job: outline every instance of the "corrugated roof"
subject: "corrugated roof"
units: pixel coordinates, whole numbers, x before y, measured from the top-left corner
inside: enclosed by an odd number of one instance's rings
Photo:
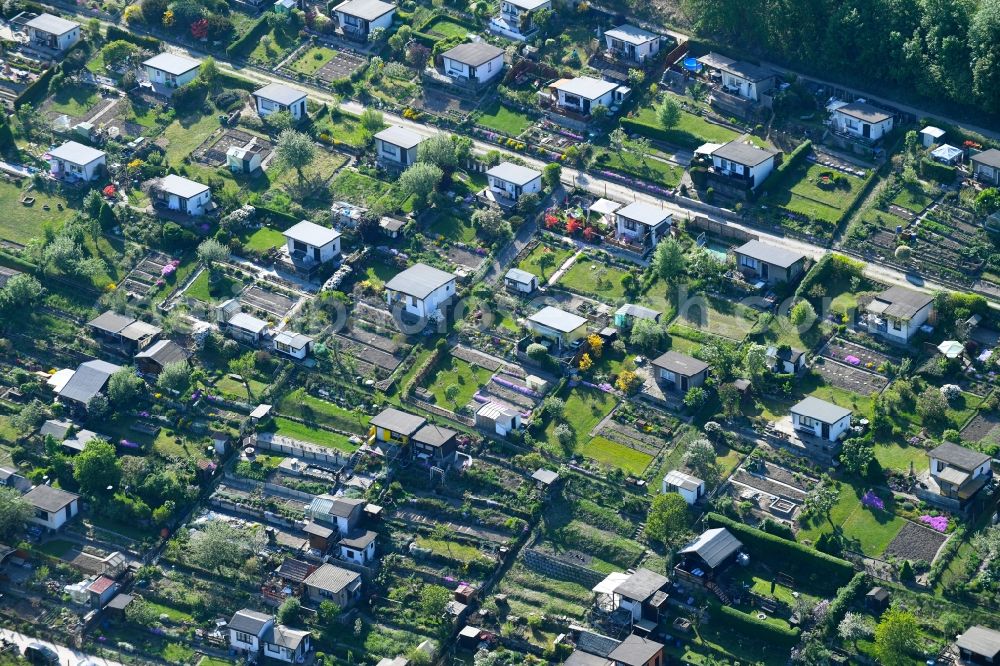
[[[714,568],[718,566],[729,557],[740,549],[744,545],[725,528],[714,528],[704,532],[699,537],[678,552],[685,554],[689,553],[696,554],[710,567]]]
[[[188,352],[177,343],[171,340],[159,340],[146,349],[136,354],[135,358],[140,359],[150,359],[156,361],[161,367],[170,363],[187,360],[188,356]]]
[[[254,333],[258,334],[268,327],[268,323],[246,313],[237,312],[227,321],[227,325]]]
[[[528,320],[545,327],[563,333],[570,333],[587,324],[588,319],[553,306],[548,306],[530,316]]]
[[[447,272],[422,263],[417,263],[394,276],[385,286],[384,288],[420,299],[425,298],[433,292],[447,284],[456,280],[456,276],[452,273]]]
[[[102,361],[96,360],[82,363],[58,393],[60,397],[82,403],[86,405],[98,394],[102,391],[111,375],[120,370],[121,366]]]
[[[661,313],[653,309],[638,305],[629,303],[622,306],[616,311],[615,315],[627,316],[639,319],[644,319],[657,320],[661,315]]]
[[[684,472],[677,470],[671,470],[665,475],[664,480],[667,485],[671,485],[691,491],[696,491],[704,482],[700,479]]]
[[[267,614],[247,609],[241,609],[235,613],[228,624],[228,628],[235,631],[250,634],[255,636],[259,636],[261,631],[268,623],[272,621],[272,616]]]
[[[315,571],[304,581],[305,585],[328,591],[333,594],[338,594],[359,579],[360,575],[356,572],[341,568],[328,563],[323,565]]]
[[[135,341],[139,341],[149,337],[153,337],[159,334],[163,330],[159,327],[140,320],[137,320],[132,322],[120,331],[119,334],[124,339]]]
[[[995,658],[1000,654],[1000,632],[980,625],[972,626],[957,638],[956,645],[961,649],[965,649],[975,654]]]
[[[308,631],[292,629],[283,625],[274,625],[267,631],[263,637],[263,641],[268,644],[278,646],[294,652],[300,645],[304,639],[312,634]]]
[[[516,268],[510,268],[505,275],[505,279],[511,280],[523,284],[530,284],[532,280],[536,279],[536,276],[528,271]]]

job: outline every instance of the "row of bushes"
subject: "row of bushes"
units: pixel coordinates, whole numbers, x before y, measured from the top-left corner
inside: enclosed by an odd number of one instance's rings
[[[854,574],[853,565],[848,561],[819,552],[807,546],[767,533],[713,512],[708,514],[706,522],[713,527],[724,527],[734,534],[747,548],[752,556],[764,562],[781,563],[782,570],[794,578],[797,584],[821,594],[831,594],[847,583]]]
[[[243,57],[253,50],[269,29],[266,12],[256,23],[256,24],[241,37],[230,44],[226,49],[227,56],[232,57]]]
[[[854,277],[862,278],[863,274],[863,264],[842,254],[830,253],[820,258],[817,262],[801,281],[795,292],[794,297],[797,300],[811,293],[814,286],[819,285],[825,285],[832,287]]]
[[[735,633],[752,637],[762,642],[772,643],[786,647],[790,647],[798,643],[802,629],[786,627],[758,619],[752,615],[727,606],[719,605],[718,609],[721,616],[720,620],[728,623]]]
[[[840,589],[828,608],[821,629],[826,636],[830,636],[837,627],[850,607],[858,597],[860,593],[871,585],[871,578],[865,572],[857,572],[848,584]]]
[[[682,148],[693,150],[699,147],[702,142],[695,136],[689,133],[674,129],[669,130],[657,125],[644,122],[638,118],[627,118],[620,119],[620,124],[629,134],[636,134]]]
[[[36,105],[43,101],[48,94],[51,80],[55,73],[57,65],[48,69],[43,73],[21,94],[15,102],[15,108],[19,108],[25,104],[31,104]]]
[[[954,183],[956,176],[956,168],[924,157],[922,158],[920,167],[922,175],[939,183],[947,185]]]
[[[119,40],[123,40],[131,43],[141,48],[156,52],[160,51],[162,44],[161,40],[154,37],[137,34],[114,25],[109,25],[106,32],[106,42],[108,43]]]
[[[792,171],[803,162],[812,149],[812,144],[811,140],[807,140],[800,144],[783,158],[782,162],[775,170],[773,174],[769,178],[768,190],[776,191],[784,187],[784,182]]]

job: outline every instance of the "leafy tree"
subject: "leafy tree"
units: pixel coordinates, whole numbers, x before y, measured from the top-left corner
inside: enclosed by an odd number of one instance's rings
[[[718,468],[715,449],[708,439],[696,439],[689,443],[685,451],[682,459],[685,466],[690,469],[707,483],[718,475]]]
[[[268,115],[264,122],[272,132],[279,133],[289,130],[295,125],[295,120],[289,111],[277,111]]]
[[[667,95],[664,100],[657,108],[657,120],[664,129],[669,130],[677,126],[680,120],[681,114],[681,110],[679,105],[672,96]]]
[[[650,355],[660,350],[665,342],[666,338],[666,333],[663,327],[658,323],[650,319],[638,319],[633,325],[629,338],[629,344],[646,354]]]
[[[871,464],[875,459],[874,450],[870,442],[862,438],[852,438],[845,441],[842,446],[840,454],[840,460],[845,470],[850,473],[862,476],[866,475]]]
[[[633,370],[622,370],[615,382],[616,388],[629,396],[636,391],[643,382]]]
[[[739,390],[731,383],[724,383],[718,387],[717,392],[723,411],[726,417],[730,419],[734,418],[739,412],[741,397]]]
[[[992,187],[983,190],[976,195],[974,202],[974,207],[977,214],[984,216],[989,215],[996,211],[1000,210],[1000,188]]]
[[[224,566],[235,567],[240,564],[247,550],[239,531],[229,524],[220,520],[213,520],[191,535],[189,548],[191,556],[196,563],[209,570],[213,570],[221,574]]]
[[[86,444],[83,451],[74,458],[74,478],[79,483],[81,491],[85,494],[96,497],[105,495],[108,487],[116,488],[121,478],[121,464],[114,445],[109,442],[98,439],[93,439]]]
[[[703,388],[699,386],[691,388],[685,393],[683,401],[685,405],[692,410],[695,411],[703,407],[708,400],[709,397],[707,391]]]
[[[276,619],[279,624],[288,625],[295,625],[300,619],[302,610],[301,603],[298,598],[291,596],[284,600],[277,610]]]
[[[581,357],[578,364],[579,369],[583,372],[589,371],[593,364],[593,361],[589,353],[584,353]]]
[[[135,368],[125,365],[109,377],[107,388],[107,396],[110,403],[117,407],[132,405],[139,399],[145,388],[145,383],[136,373]]]
[[[125,617],[128,622],[135,625],[146,627],[151,626],[157,619],[157,613],[155,608],[141,597],[136,597],[125,609]]]
[[[561,184],[561,174],[562,168],[560,164],[554,162],[546,165],[543,169],[543,180],[548,188],[555,189]]]
[[[229,257],[229,249],[217,240],[213,238],[209,238],[201,243],[197,249],[197,256],[202,263],[211,270],[218,264],[225,262]]]
[[[199,75],[201,79],[210,85],[214,84],[219,75],[219,69],[216,61],[213,57],[209,56],[203,60],[199,71]]]
[[[414,196],[416,200],[415,208],[420,208],[425,205],[428,197],[442,180],[443,172],[437,165],[421,162],[412,165],[403,172],[398,181],[400,191],[406,196]]]
[[[34,509],[28,502],[24,500],[20,492],[14,488],[4,486],[0,486],[0,538],[6,543],[17,543],[26,523],[34,514]]]
[[[275,147],[275,159],[285,166],[295,169],[300,183],[304,180],[303,169],[313,162],[316,154],[316,147],[308,135],[291,129],[286,129],[279,134]]]
[[[114,70],[127,65],[133,61],[138,55],[140,50],[136,45],[124,40],[115,40],[104,46],[101,50],[101,54],[106,68],[110,70]]]
[[[859,613],[851,612],[847,612],[838,626],[838,635],[844,640],[849,642],[854,645],[859,639],[871,637],[874,632],[874,627],[871,619]]]
[[[947,418],[947,402],[939,389],[932,387],[928,387],[918,396],[916,407],[917,413],[923,420],[925,424],[934,426],[945,422]]]
[[[47,418],[48,414],[46,407],[40,400],[35,399],[24,405],[11,419],[11,424],[19,434],[26,437],[37,430]]]
[[[542,403],[542,409],[543,411],[549,419],[557,420],[563,418],[565,409],[565,401],[558,397],[553,395],[545,397]]]
[[[362,113],[359,118],[360,126],[369,134],[374,134],[386,127],[383,113],[375,108],[368,107]],[[402,26],[404,28],[409,26]]]
[[[571,427],[566,423],[562,423],[557,425],[554,431],[557,440],[564,450],[571,452],[574,446],[576,437]]]
[[[621,154],[627,142],[628,138],[627,134],[623,128],[619,126],[612,131],[608,136],[610,145],[614,149],[616,153]]]
[[[451,594],[449,590],[439,585],[425,585],[421,588],[420,595],[420,607],[424,615],[438,623],[442,622],[447,606],[451,599]]]
[[[543,252],[539,258],[538,262],[542,277],[544,281],[546,277],[546,269],[555,265],[555,255],[551,252]]]
[[[792,307],[789,314],[789,318],[792,324],[796,326],[811,326],[817,316],[815,309],[809,301],[802,299]]]
[[[230,372],[241,377],[247,392],[248,399],[252,399],[253,396],[249,382],[256,370],[256,357],[254,352],[246,352],[246,353],[229,361],[228,367]]]
[[[439,133],[423,140],[418,147],[417,158],[418,162],[434,165],[444,172],[454,169],[457,165],[457,159],[454,142],[450,134]]]
[[[839,500],[839,493],[836,488],[822,483],[807,494],[804,505],[807,512],[825,517],[832,527],[834,525],[831,514],[832,510],[836,505]]]
[[[480,233],[484,240],[491,243],[501,242],[509,239],[512,235],[512,230],[510,224],[504,217],[499,207],[491,205],[484,208],[477,209],[472,216],[473,225]]]
[[[586,338],[591,356],[595,358],[600,358],[603,352],[604,342],[603,338],[597,334],[591,334]]]
[[[651,265],[657,276],[666,282],[672,282],[684,270],[686,262],[683,248],[675,239],[669,237],[661,240],[657,245],[653,255]]]
[[[320,604],[317,610],[317,616],[322,623],[327,626],[332,626],[340,615],[342,610],[337,604],[329,600],[323,600]]]
[[[874,632],[874,654],[882,666],[908,666],[913,663],[912,655],[918,650],[917,639],[919,632],[919,625],[914,615],[908,611],[897,608],[890,608],[883,615]]]
[[[688,507],[686,500],[680,495],[676,493],[667,493],[654,496],[648,513],[646,525],[646,533],[653,539],[671,547],[682,539],[687,529]]]
[[[162,389],[179,392],[182,392],[187,389],[190,383],[190,367],[186,361],[176,361],[165,365],[157,378],[157,387]]]
[[[447,401],[455,405],[456,399],[460,391],[460,387],[455,384],[451,384],[445,388],[445,397]]]
[[[767,347],[754,343],[748,346],[744,355],[743,367],[747,374],[752,378],[756,379],[764,375],[767,370]]]

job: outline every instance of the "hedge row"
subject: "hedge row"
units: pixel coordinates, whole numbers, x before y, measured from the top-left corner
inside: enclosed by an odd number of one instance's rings
[[[25,104],[37,104],[44,100],[49,91],[49,84],[56,71],[57,66],[52,66],[44,72],[30,85],[25,90],[16,100],[14,104],[15,108],[19,108]]]
[[[155,52],[160,50],[162,46],[162,41],[154,37],[136,34],[113,25],[109,25],[106,32],[106,41],[110,42],[118,40],[123,40],[131,43],[141,48],[147,49]]]
[[[853,277],[861,277],[863,273],[863,264],[859,261],[837,253],[829,253],[822,256],[802,280],[796,290],[794,296],[796,300],[805,297],[815,284],[835,285],[841,281]]]
[[[794,149],[784,157],[782,163],[775,169],[774,173],[769,179],[768,189],[772,191],[779,189],[784,185],[784,181],[787,177],[806,157],[812,149],[812,144],[811,140],[806,140]]]
[[[287,229],[300,221],[297,217],[281,211],[263,206],[254,206],[258,216],[266,217],[272,225],[283,230]]]
[[[831,601],[820,629],[829,637],[837,627],[851,605],[863,591],[867,591],[872,582],[869,576],[863,572],[857,572],[848,584],[840,589],[835,598]]]
[[[765,642],[769,642],[788,647],[795,645],[799,640],[802,631],[797,627],[788,628],[765,621],[759,620],[752,615],[740,611],[728,606],[719,605],[718,609],[721,615],[720,620],[728,622],[734,632]]]
[[[620,124],[627,132],[636,134],[682,148],[693,150],[699,147],[702,142],[692,134],[674,129],[667,130],[657,125],[648,124],[636,118],[626,118],[620,119]]]
[[[750,556],[795,579],[796,584],[820,594],[830,595],[848,582],[855,572],[851,562],[831,556],[804,545],[767,533],[713,512],[707,515],[707,523],[713,527],[724,527],[734,534],[745,546]]]
[[[260,86],[249,80],[227,72],[219,71],[217,75],[216,80],[222,88],[231,89],[241,89],[250,92],[257,90]]]
[[[956,168],[951,166],[945,165],[924,157],[921,161],[921,169],[924,176],[943,184],[950,184],[954,182],[956,177]]]
[[[226,49],[227,56],[234,57],[241,57],[247,55],[260,41],[269,29],[269,25],[267,21],[267,13],[265,13],[248,32],[240,38],[230,44]]]

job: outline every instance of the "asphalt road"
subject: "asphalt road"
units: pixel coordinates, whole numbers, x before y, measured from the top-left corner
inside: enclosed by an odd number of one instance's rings
[[[59,645],[54,644],[48,641],[40,640],[6,629],[0,629],[0,637],[16,643],[21,653],[27,645],[37,642],[47,646],[55,651],[59,656],[61,666],[82,666],[86,664],[96,666],[124,666],[117,662],[98,657],[91,656],[83,652]]]

